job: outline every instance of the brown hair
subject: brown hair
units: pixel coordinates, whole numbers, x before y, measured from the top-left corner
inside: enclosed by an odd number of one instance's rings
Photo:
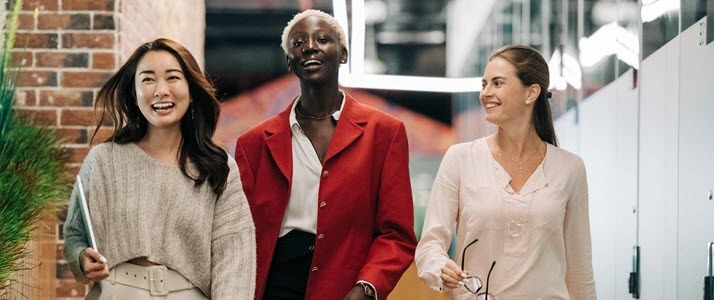
[[[489,61],[497,57],[503,58],[515,67],[517,76],[524,85],[529,86],[537,83],[540,87],[540,93],[536,99],[534,106],[532,118],[536,131],[540,139],[555,146],[558,146],[557,140],[554,128],[552,115],[548,100],[550,93],[547,89],[549,85],[549,69],[547,63],[541,54],[531,47],[519,45],[512,45],[503,47],[497,50],[490,56]]]
[[[227,164],[228,154],[212,141],[220,111],[220,105],[211,84],[202,72],[197,62],[187,49],[178,43],[168,39],[160,38],[140,46],[98,92],[95,111],[102,105],[103,113],[91,140],[92,142],[107,115],[113,125],[113,135],[104,142],[113,142],[123,144],[140,141],[147,132],[148,122],[136,104],[135,79],[138,63],[145,54],[151,51],[165,51],[174,56],[180,64],[189,87],[190,96],[192,100],[190,112],[185,113],[181,120],[181,128],[182,138],[179,155],[179,166],[184,175],[194,181],[197,187],[208,181],[216,195],[220,196],[225,189],[229,168]],[[199,173],[192,176],[187,170],[187,163],[189,159]]]

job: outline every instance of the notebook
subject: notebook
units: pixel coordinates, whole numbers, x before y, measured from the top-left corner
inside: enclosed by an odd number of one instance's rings
[[[89,212],[88,206],[83,188],[81,179],[79,175],[76,175],[77,183],[79,188],[80,200],[81,198],[80,204],[82,211],[83,220],[88,234],[90,245],[95,251],[98,251],[96,240],[94,236],[92,224],[91,219]]]

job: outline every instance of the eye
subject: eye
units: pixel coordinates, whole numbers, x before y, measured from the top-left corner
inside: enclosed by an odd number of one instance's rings
[[[168,80],[180,80],[181,78],[179,76],[173,75],[169,77]]]
[[[483,90],[484,88],[485,90],[486,85],[487,84],[482,82],[482,86],[481,84]]]
[[[324,44],[328,42],[329,40],[327,38],[321,37],[323,38],[318,38],[318,42],[322,44]]]
[[[296,47],[301,45],[302,43],[302,41],[298,40],[296,40],[291,43],[292,47]]]
[[[498,87],[499,86],[503,84],[501,81],[496,81],[495,80],[494,85]]]
[[[147,77],[144,78],[140,81],[143,82],[148,82],[153,81],[153,78]]]

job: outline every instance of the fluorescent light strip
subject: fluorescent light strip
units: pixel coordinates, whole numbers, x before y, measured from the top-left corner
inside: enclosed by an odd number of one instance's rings
[[[638,56],[639,52],[639,44],[637,36],[618,25],[615,21],[601,27],[589,37],[580,38],[579,45],[581,50],[580,57],[581,64],[585,67],[592,67],[604,58],[610,55],[616,54],[618,58],[636,69],[639,68]]]
[[[450,78],[428,77],[410,76],[388,75],[373,75],[369,74],[357,75],[352,74],[348,76],[340,75],[340,85],[347,87],[373,89],[398,90],[430,92],[456,93],[461,92],[479,92],[481,89],[481,77],[465,78]]]
[[[582,72],[579,65],[578,61],[574,57],[567,53],[563,53],[563,76],[568,84],[569,84],[574,88],[579,90],[582,86]]]
[[[355,88],[397,90],[452,93],[461,92],[481,92],[481,77],[452,78],[414,76],[384,75],[364,74],[365,30],[364,0],[352,0],[352,38],[349,42],[349,66],[343,65],[340,69],[339,81],[341,86]],[[332,0],[334,16],[345,31],[349,29],[346,6],[346,0]]]
[[[333,3],[333,13],[339,24],[342,28],[345,35],[345,39],[349,45],[345,45],[349,48],[350,38],[348,22],[346,5],[346,1],[334,0]],[[350,67],[350,63],[342,65],[340,68],[342,70],[346,70],[349,74]]]
[[[352,60],[351,74],[364,74],[365,43],[365,9],[364,0],[352,0],[352,41],[350,44],[350,56]]]
[[[582,86],[582,72],[578,62],[574,57],[567,53],[561,54],[560,50],[556,48],[548,64],[550,76],[550,85],[547,89],[565,90],[568,84],[576,89],[580,89]],[[561,61],[562,63],[562,75],[561,72]]]
[[[656,0],[654,1],[648,1],[646,4],[644,0],[641,8],[641,18],[643,23],[650,22],[656,19],[670,11],[676,10],[680,9],[680,0]]]
[[[550,79],[551,79],[549,85],[548,89],[552,89],[556,87],[556,83],[557,79],[561,77],[561,72],[560,67],[561,61],[561,57],[559,49],[556,49],[552,55],[548,63]]]

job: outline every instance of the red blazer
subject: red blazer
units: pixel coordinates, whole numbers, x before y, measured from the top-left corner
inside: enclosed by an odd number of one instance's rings
[[[344,107],[325,157],[318,198],[314,205],[318,206],[317,235],[311,269],[307,283],[306,299],[342,299],[359,280],[364,280],[374,285],[380,299],[385,299],[413,260],[416,242],[413,226],[413,206],[408,165],[408,146],[405,128],[400,120],[358,102],[346,94]],[[255,223],[257,244],[257,272],[256,299],[262,299],[281,224],[288,205],[292,176],[292,136],[289,125],[290,105],[285,111],[253,128],[238,138],[235,155],[240,171],[243,187],[248,199]]]

